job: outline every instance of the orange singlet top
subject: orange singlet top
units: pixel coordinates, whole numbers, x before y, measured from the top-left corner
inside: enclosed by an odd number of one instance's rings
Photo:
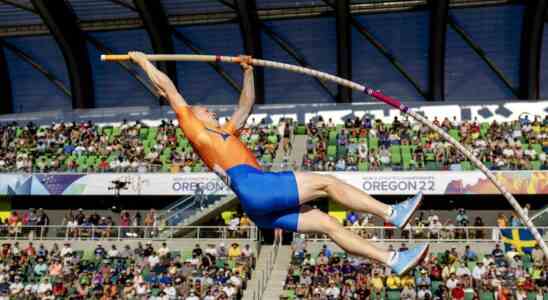
[[[245,164],[260,169],[261,168],[254,155],[236,135],[237,131],[236,125],[231,121],[219,128],[210,128],[205,126],[193,113],[190,106],[180,106],[175,111],[179,121],[179,125],[193,147],[200,157],[209,168],[213,171],[216,164],[224,170],[227,170],[235,166]]]

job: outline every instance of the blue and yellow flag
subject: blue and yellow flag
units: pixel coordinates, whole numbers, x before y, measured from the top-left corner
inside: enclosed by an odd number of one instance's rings
[[[532,249],[538,244],[531,232],[527,229],[501,229],[502,240],[505,246],[505,250],[507,251],[511,250],[512,245],[515,247],[516,251],[524,253],[531,254]],[[540,232],[541,236],[544,233]]]

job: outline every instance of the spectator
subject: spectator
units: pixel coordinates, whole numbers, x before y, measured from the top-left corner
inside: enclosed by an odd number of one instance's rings
[[[532,257],[534,266],[539,266],[539,267],[545,264],[545,259],[544,253],[540,247],[539,245],[536,245],[532,251]]]
[[[500,244],[496,244],[495,247],[495,248],[491,253],[491,254],[495,260],[495,262],[504,258],[504,253],[502,249],[500,248]]]
[[[465,248],[463,259],[465,262],[472,261],[476,261],[477,259],[477,254],[471,249],[469,245],[466,245]]]
[[[232,243],[232,244],[229,250],[228,251],[228,256],[229,258],[234,259],[240,257],[242,254],[242,252],[238,243]]]
[[[446,282],[446,287],[451,291],[455,288],[456,288],[459,281],[457,277],[455,272],[452,272]]]
[[[160,258],[164,258],[165,257],[169,254],[170,250],[165,242],[163,242],[161,246],[158,250],[158,255]]]
[[[240,223],[240,219],[238,215],[236,214],[234,214],[233,218],[230,220],[228,224],[229,236],[230,237],[234,238],[237,237],[238,229]]]
[[[417,298],[419,300],[432,299],[432,292],[425,286],[420,286],[418,287]]]
[[[106,255],[106,251],[101,244],[97,244],[97,245],[94,251],[95,257],[100,260],[104,258]]]
[[[431,284],[431,280],[426,269],[422,269],[419,276],[416,280],[416,284],[419,288],[421,286],[425,286],[428,288],[430,288]]]
[[[378,272],[373,272],[371,280],[370,287],[372,291],[370,292],[374,293],[380,297],[383,292],[384,288],[384,282],[381,276],[380,277],[380,272],[376,271]]]
[[[322,246],[321,255],[322,253],[325,257],[329,258],[333,255],[331,249],[326,245],[328,244],[325,244]]]
[[[333,299],[338,299],[340,295],[340,289],[333,280],[329,283],[329,287],[326,290],[326,294],[328,298]]]
[[[386,285],[388,290],[400,290],[401,288],[401,284],[400,277],[398,276],[393,272],[391,272],[389,276],[386,279]]]
[[[478,287],[480,283],[483,278],[484,274],[486,274],[487,270],[483,262],[484,261],[478,261],[472,272],[472,277],[474,281],[474,286]]]
[[[63,247],[60,252],[60,255],[63,257],[70,254],[70,256],[73,252],[73,248],[72,250],[70,243],[65,243]]]
[[[218,247],[216,249],[216,256],[219,257],[227,257],[228,255],[228,253],[224,243],[220,243]]]
[[[109,250],[107,254],[108,258],[116,258],[120,257],[120,253],[115,244],[111,245],[111,249]]]
[[[400,296],[401,300],[416,300],[417,295],[415,290],[414,287],[408,284],[405,284],[400,294]]]
[[[464,300],[465,296],[465,294],[462,283],[458,283],[456,287],[455,288],[451,290],[451,295],[452,299],[457,300]]]

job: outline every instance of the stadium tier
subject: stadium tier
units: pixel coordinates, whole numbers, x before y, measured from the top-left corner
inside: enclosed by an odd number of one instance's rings
[[[148,126],[141,121],[124,123],[118,126],[102,126],[91,123],[58,123],[48,126],[6,124],[0,127],[0,133],[4,141],[0,148],[0,171],[7,172],[185,172],[202,172],[207,170],[193,152],[191,146],[179,128],[170,121],[162,121],[159,127]],[[365,117],[349,119],[343,124],[336,124],[331,120],[325,121],[321,118],[304,124],[285,122],[280,126],[260,122],[242,130],[240,134],[241,139],[253,152],[262,164],[268,167],[272,164],[281,142],[284,157],[290,161],[291,135],[307,135],[306,152],[302,160],[302,169],[317,171],[440,170],[466,171],[472,170],[474,166],[437,134],[420,124],[396,118],[390,123]],[[434,117],[434,122],[463,144],[473,148],[474,153],[492,170],[539,170],[548,168],[546,157],[548,150],[548,117],[516,120],[508,122],[462,122]]]
[[[333,250],[327,245],[309,252],[309,248],[300,243],[296,243],[280,299],[376,299],[401,300],[426,299],[469,299],[490,300],[508,297],[515,299],[548,299],[546,291],[548,266],[544,262],[543,255],[538,247],[527,254],[520,254],[514,250],[506,252],[498,245],[479,253],[473,247],[467,246],[462,252],[453,248],[432,254],[411,274],[399,276],[375,262],[350,256],[347,253]],[[406,244],[395,246],[401,249],[407,248]]]
[[[387,123],[364,116],[363,118],[348,119],[344,124],[336,124],[331,120],[324,121],[322,117],[307,124],[307,128],[297,128],[296,132],[306,132],[309,136],[307,143],[307,152],[303,159],[303,168],[307,170],[322,171],[433,170],[444,170],[469,171],[475,167],[439,135],[423,125],[411,122],[406,118],[402,120],[395,117],[392,123]],[[484,162],[491,170],[534,170],[547,169],[546,156],[548,149],[548,116],[542,120],[536,117],[533,121],[526,119],[500,123],[460,122],[446,118],[439,120],[434,116],[433,123],[441,127],[455,139],[473,150],[474,155]]]
[[[8,125],[0,127],[0,133],[5,141],[1,148],[3,153],[0,158],[0,170],[6,172],[175,172],[202,172],[207,170],[193,151],[189,142],[184,136],[181,130],[170,121],[162,121],[159,127],[150,127],[141,122],[124,123],[119,126],[97,126],[89,122],[81,123],[59,123],[49,126],[37,126],[31,123],[26,126]],[[279,137],[275,127],[257,126],[241,131],[241,137],[259,160],[270,165],[277,150]]]
[[[50,245],[14,242],[1,244],[0,254],[2,275],[0,275],[0,295],[9,295],[9,299],[241,299],[255,266],[256,255],[251,245],[241,245],[237,242],[229,244],[221,242],[204,245],[197,244],[184,249],[172,249],[165,243],[140,242],[134,245],[126,244],[115,244],[107,245],[99,243],[92,248],[73,248],[70,242],[54,243]]]

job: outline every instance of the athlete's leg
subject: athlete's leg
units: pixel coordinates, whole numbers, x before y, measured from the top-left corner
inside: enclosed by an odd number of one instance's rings
[[[391,207],[375,199],[366,193],[330,175],[323,175],[311,173],[299,172],[295,172],[295,177],[297,182],[300,204],[304,204],[313,200],[324,197],[329,197],[347,208],[361,212],[368,212],[378,216],[387,221],[391,212]]]
[[[388,266],[393,253],[379,248],[368,242],[355,233],[344,228],[338,221],[317,209],[313,209],[307,206],[303,206],[300,211],[298,223],[298,232],[303,233],[322,233],[327,235],[338,245],[347,252],[352,255],[371,258]]]
[[[397,273],[401,275],[412,268],[423,259],[429,249],[427,244],[418,245],[408,250],[391,252],[376,247],[353,232],[344,228],[338,221],[317,209],[313,209],[307,206],[302,207],[255,217],[258,226],[268,228],[281,228],[285,230],[301,232],[302,233],[319,233],[328,235],[333,241],[350,254],[358,256],[371,258],[389,266]]]
[[[390,206],[378,201],[364,192],[340,180],[333,176],[310,173],[295,173],[299,197],[299,203],[303,204],[318,198],[329,196],[329,197],[350,209],[362,212],[369,212],[378,216],[384,220],[402,229],[408,222],[413,214],[420,204],[422,199],[422,194],[420,193],[403,202]]]

